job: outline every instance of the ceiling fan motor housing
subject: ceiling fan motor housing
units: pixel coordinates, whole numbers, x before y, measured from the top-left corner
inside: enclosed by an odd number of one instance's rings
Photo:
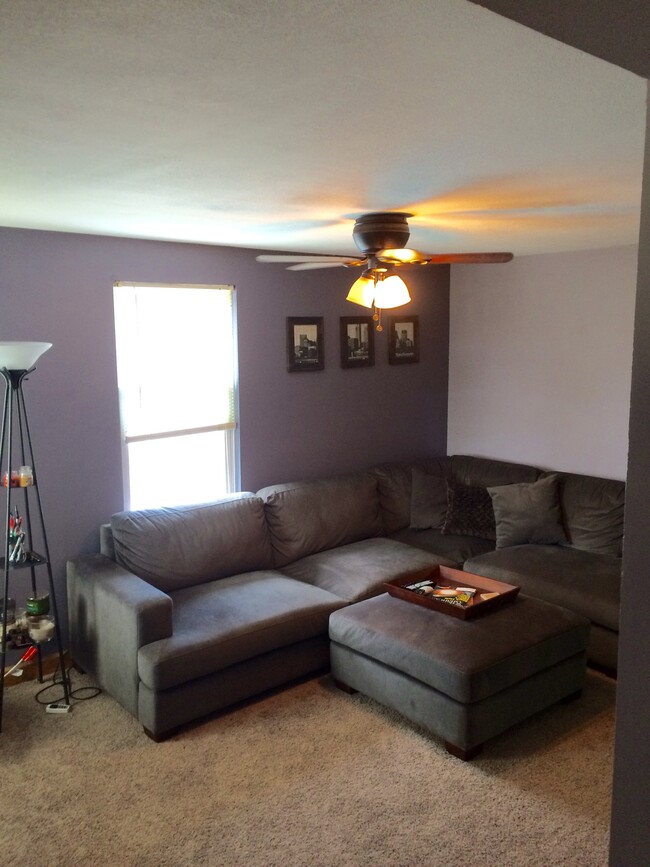
[[[353,238],[356,245],[361,252],[366,255],[371,255],[382,249],[399,249],[405,247],[410,235],[407,219],[413,215],[409,213],[397,212],[377,212],[363,215],[356,219],[353,231]]]

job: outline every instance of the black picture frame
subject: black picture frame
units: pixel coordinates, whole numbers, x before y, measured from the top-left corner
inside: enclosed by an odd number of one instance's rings
[[[389,364],[407,364],[420,362],[419,318],[416,314],[412,316],[389,316]]]
[[[374,366],[375,360],[374,335],[373,320],[371,316],[360,316],[356,317],[340,317],[340,353],[341,367],[349,369]]]
[[[323,317],[287,317],[286,322],[287,356],[287,371],[292,372],[298,372],[324,370],[324,338]]]

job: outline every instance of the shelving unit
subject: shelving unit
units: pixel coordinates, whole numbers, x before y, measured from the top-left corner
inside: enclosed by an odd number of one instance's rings
[[[54,639],[57,646],[65,703],[69,705],[70,689],[64,661],[54,583],[35,460],[23,393],[23,383],[35,369],[35,363],[43,352],[50,348],[51,344],[19,342],[0,343],[0,373],[5,385],[0,444],[0,482],[6,476],[4,527],[4,550],[0,563],[3,579],[2,633],[0,655],[0,732],[2,728],[5,665],[8,641],[8,605],[11,577],[15,570],[30,570],[30,591],[33,598],[39,597],[39,576],[46,575],[49,596],[50,612],[54,619]],[[23,522],[25,560],[11,563],[10,518],[17,507]],[[18,466],[31,466],[33,475],[33,485],[11,487],[12,468]],[[42,683],[41,643],[29,641],[24,647],[34,643],[38,650],[38,676]],[[39,552],[33,551],[36,538],[39,545]]]

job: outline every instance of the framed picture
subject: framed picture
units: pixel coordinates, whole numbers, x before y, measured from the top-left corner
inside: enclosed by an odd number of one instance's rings
[[[419,338],[419,316],[390,316],[389,321],[389,364],[395,364],[414,363],[419,362],[420,349]]]
[[[341,367],[348,368],[368,367],[374,365],[374,339],[373,320],[371,316],[364,316],[360,317],[340,317],[340,339]]]
[[[324,367],[323,317],[287,317],[287,368],[289,372],[322,370]]]

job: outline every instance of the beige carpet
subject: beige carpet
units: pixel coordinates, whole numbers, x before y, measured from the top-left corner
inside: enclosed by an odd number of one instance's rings
[[[27,683],[5,690],[4,730],[0,737],[0,840],[3,863],[32,867],[91,865],[157,867],[195,865],[277,865],[281,867],[368,865],[503,867],[567,865],[607,865],[615,687],[614,681],[590,672],[582,700],[552,708],[489,743],[480,757],[466,764],[448,755],[439,741],[357,694],[351,697],[339,692],[326,677],[306,682],[189,728],[167,742],[155,745],[143,733],[137,722],[107,696],[75,703],[71,715],[50,716],[32,699],[40,685]],[[73,673],[74,688],[93,682]]]

